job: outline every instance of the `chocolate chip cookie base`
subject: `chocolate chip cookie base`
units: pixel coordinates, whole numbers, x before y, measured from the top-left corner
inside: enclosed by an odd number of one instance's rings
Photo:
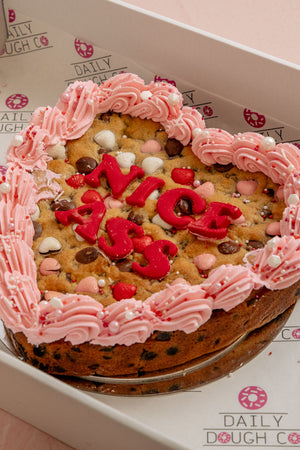
[[[134,344],[128,347],[123,345],[107,346],[95,345],[87,343],[77,345],[61,340],[51,343],[35,346],[29,343],[23,333],[9,334],[17,351],[26,362],[44,371],[54,375],[75,376],[89,376],[94,375],[111,377],[120,376],[141,377],[153,372],[164,370],[172,371],[177,367],[213,353],[221,351],[245,334],[262,327],[275,319],[291,307],[296,301],[300,294],[300,281],[285,290],[271,291],[264,288],[258,291],[254,291],[248,299],[227,313],[221,310],[214,311],[210,320],[193,333],[187,334],[181,331],[169,332],[156,331],[145,343]]]

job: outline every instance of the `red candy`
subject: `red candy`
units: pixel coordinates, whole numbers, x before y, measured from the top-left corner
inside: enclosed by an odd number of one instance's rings
[[[194,171],[190,169],[184,168],[174,168],[171,173],[171,177],[173,181],[179,184],[186,185],[190,185],[193,183],[194,177]]]
[[[137,262],[133,262],[132,267],[133,271],[145,277],[159,280],[164,278],[170,271],[170,263],[167,255],[175,256],[178,250],[176,245],[170,241],[166,240],[157,240],[151,244],[146,247],[143,254],[149,263],[148,266],[141,266]]]
[[[231,220],[228,218],[235,219],[240,217],[242,213],[239,208],[227,203],[211,202],[205,214],[200,218],[192,223],[188,224],[188,230],[193,234],[200,237],[215,239],[222,239],[227,236],[227,227],[231,224]]]
[[[144,235],[144,236],[137,238],[136,237],[132,238],[132,242],[134,247],[134,251],[139,253],[143,253],[146,247],[152,243],[153,241],[152,237],[148,235]]]
[[[105,206],[103,202],[97,201],[99,202],[90,203],[70,210],[64,211],[55,211],[55,216],[59,222],[66,226],[73,222],[79,224],[76,228],[76,233],[84,239],[91,244],[95,243],[97,239],[97,235],[99,228],[101,222],[105,214],[106,210]],[[84,218],[83,216],[88,214],[91,215],[87,218]]]
[[[118,302],[119,300],[131,298],[135,295],[137,288],[135,285],[130,284],[122,282],[119,282],[112,288],[113,296]]]
[[[102,197],[101,197],[100,193],[94,190],[88,190],[82,195],[81,200],[84,203],[92,203],[98,201],[103,201]]]
[[[140,178],[144,176],[144,170],[137,166],[133,165],[130,168],[130,172],[126,175],[123,174],[117,162],[116,158],[108,154],[104,154],[102,161],[91,173],[85,176],[85,182],[89,185],[95,188],[100,186],[100,177],[105,175],[111,188],[112,193],[113,197],[117,198],[126,190],[127,186],[137,178]]]
[[[145,202],[149,195],[156,189],[158,189],[164,186],[165,182],[161,179],[156,177],[147,177],[130,196],[129,195],[126,199],[127,204],[143,207],[145,204]]]
[[[186,199],[191,201],[192,206],[192,210],[194,214],[198,214],[202,212],[205,208],[206,204],[205,200],[200,197],[197,193],[190,189],[184,188],[178,188],[176,189],[168,190],[161,195],[158,200],[157,205],[157,210],[160,216],[163,220],[177,229],[183,229],[187,228],[190,222],[194,220],[193,218],[187,215],[180,217],[176,216],[174,210],[176,205],[180,199]]]
[[[98,245],[101,250],[111,259],[122,259],[126,257],[133,252],[134,248],[132,241],[129,235],[131,233],[135,233],[139,237],[144,236],[144,231],[142,227],[132,222],[121,217],[113,217],[106,222],[106,227],[108,235],[112,243],[111,246],[107,244],[105,237],[101,236],[98,240]]]
[[[76,175],[72,175],[70,178],[66,179],[66,182],[69,186],[75,188],[73,189],[77,189],[81,187],[85,184],[85,180],[84,175],[80,174],[74,174]]]

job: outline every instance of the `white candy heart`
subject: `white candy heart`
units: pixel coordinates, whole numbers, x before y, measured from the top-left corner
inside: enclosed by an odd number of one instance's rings
[[[164,163],[162,159],[155,157],[148,157],[144,159],[141,166],[143,170],[144,170],[146,174],[152,174],[163,167]]]
[[[56,252],[60,251],[62,247],[61,243],[55,238],[53,237],[47,237],[41,242],[38,249],[41,254],[45,254],[49,253]]]
[[[38,205],[35,205],[35,209],[36,208],[34,213],[31,215],[30,216],[31,220],[35,220],[34,221],[38,219],[40,216],[40,210]]]
[[[160,227],[168,230],[172,229],[172,225],[169,224],[164,221],[159,215],[160,214],[156,214],[152,219],[152,223],[153,223],[160,226]]]
[[[103,149],[108,150],[113,150],[116,144],[116,141],[115,136],[113,132],[109,130],[102,130],[94,136],[94,139],[96,143],[100,145]]]
[[[121,168],[130,168],[135,162],[136,157],[134,153],[130,152],[121,152],[123,153],[119,153],[116,157],[118,163]]]
[[[66,151],[65,146],[60,143],[58,143],[54,145],[48,147],[48,154],[54,159],[65,159],[66,157]]]

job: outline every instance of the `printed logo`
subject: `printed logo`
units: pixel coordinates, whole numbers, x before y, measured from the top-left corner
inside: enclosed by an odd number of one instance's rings
[[[8,38],[0,55],[6,57],[22,54],[27,54],[39,50],[43,50],[46,48],[50,48],[49,41],[44,32],[37,32],[33,29],[33,25],[32,21],[28,20],[23,22],[18,23],[14,23],[15,18],[14,11],[11,9],[12,13],[10,15],[8,30]]]
[[[47,37],[45,36],[41,36],[40,39],[40,41],[43,46],[47,46],[49,45],[49,41]]]
[[[254,410],[262,408],[266,403],[267,401],[267,395],[265,391],[261,388],[257,386],[248,386],[241,390],[239,394],[238,399],[241,405],[247,409]]]
[[[245,108],[243,114],[244,114],[244,118],[249,125],[255,128],[260,128],[264,126],[266,121],[265,116],[256,112],[252,111],[249,109]]]
[[[292,444],[300,444],[300,434],[299,434],[295,432],[288,434],[288,441]]]
[[[15,11],[13,9],[9,9],[8,12],[9,23],[11,23],[15,21],[16,17]]]
[[[218,441],[221,443],[229,443],[231,439],[231,437],[229,433],[225,432],[220,432],[218,435]]]
[[[166,82],[176,87],[176,82],[174,80],[170,80],[166,78],[161,78],[160,76],[156,75],[155,74],[154,81],[155,82]]]
[[[76,50],[79,55],[84,58],[89,58],[93,56],[94,50],[93,46],[89,44],[78,39],[75,39],[74,44]]]
[[[203,108],[203,114],[208,117],[212,116],[213,114],[213,110],[209,105],[205,105]]]
[[[274,342],[291,342],[300,341],[300,330],[299,325],[295,326],[289,326],[285,327],[281,330],[279,335],[274,339]]]
[[[17,110],[22,109],[28,105],[29,100],[27,96],[23,94],[12,94],[6,99],[6,103],[5,101],[7,107],[13,110]]]
[[[296,329],[292,331],[292,336],[293,338],[298,340],[299,338],[300,340],[300,328]]]

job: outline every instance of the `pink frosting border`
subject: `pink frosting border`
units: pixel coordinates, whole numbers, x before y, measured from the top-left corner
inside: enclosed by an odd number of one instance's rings
[[[63,338],[75,345],[85,342],[103,345],[128,345],[145,341],[156,330],[193,332],[209,319],[214,309],[230,310],[246,299],[253,290],[265,286],[270,289],[284,289],[300,279],[300,242],[298,232],[299,226],[295,224],[300,204],[300,151],[292,144],[276,144],[257,133],[240,133],[234,136],[223,130],[205,128],[203,118],[197,110],[182,106],[182,96],[174,86],[166,83],[151,83],[147,85],[135,74],[120,74],[98,86],[92,82],[76,82],[67,88],[54,108],[39,108],[34,113],[28,127],[14,139],[7,152],[8,169],[5,177],[11,191],[2,194],[0,204],[0,315],[6,326],[14,332],[23,332],[31,343],[37,345],[44,342],[50,342]],[[42,198],[55,198],[59,188],[52,174],[46,167],[49,156],[46,150],[49,146],[82,136],[91,125],[95,115],[110,110],[160,122],[165,127],[169,137],[178,139],[183,145],[192,144],[192,150],[204,164],[234,164],[240,169],[252,172],[261,171],[283,187],[283,194],[287,206],[280,224],[281,236],[271,239],[265,247],[248,253],[242,266],[221,266],[211,271],[207,279],[200,285],[192,286],[183,279],[179,279],[165,289],[151,296],[143,302],[129,299],[114,303],[106,308],[89,296],[72,294],[60,295],[58,303],[41,301],[36,281],[36,269],[32,249],[33,228],[29,215],[33,213],[36,202]],[[48,188],[39,193],[33,177],[37,171],[43,171],[45,176],[40,185]]]

